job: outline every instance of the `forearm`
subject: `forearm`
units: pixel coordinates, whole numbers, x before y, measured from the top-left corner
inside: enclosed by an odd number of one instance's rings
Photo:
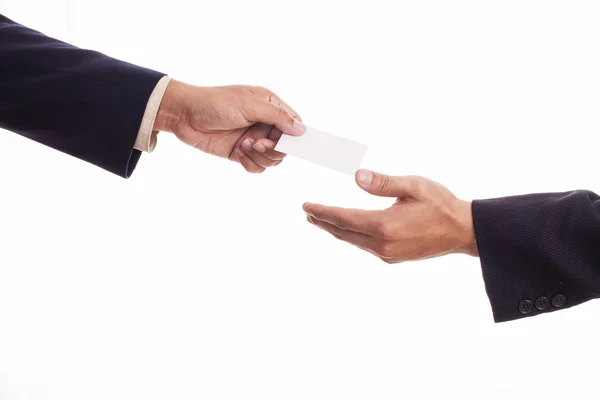
[[[7,129],[125,177],[130,175],[140,155],[134,145],[150,95],[163,74],[111,58],[97,52],[81,49],[48,37],[0,16],[0,127]]]
[[[501,322],[567,308],[598,297],[600,290],[600,197],[590,191],[574,191],[565,193],[536,194],[495,199],[473,201],[472,206],[474,230],[485,283],[496,321]]]

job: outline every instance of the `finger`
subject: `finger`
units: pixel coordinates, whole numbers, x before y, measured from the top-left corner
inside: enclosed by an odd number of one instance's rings
[[[242,148],[236,148],[235,153],[237,157],[238,162],[242,165],[247,172],[254,173],[260,173],[264,172],[265,168],[255,163],[246,153]]]
[[[273,125],[282,132],[296,136],[302,135],[306,131],[306,126],[301,122],[293,117],[286,109],[256,97],[252,97],[247,106],[246,113],[246,118],[251,122],[257,123],[258,122]]]
[[[302,120],[298,113],[278,96],[270,90],[266,88],[262,87],[253,87],[252,92],[256,94],[267,101],[275,105],[282,107],[295,119],[302,121]]]
[[[374,239],[370,236],[352,231],[342,229],[336,226],[320,220],[315,219],[314,217],[308,216],[307,219],[310,223],[333,235],[337,239],[345,241],[362,249],[367,250],[371,248],[374,243]]]
[[[274,141],[266,138],[262,138],[257,140],[253,147],[256,151],[262,154],[266,157],[272,160],[282,160],[285,158],[286,154],[275,150],[276,144]]]
[[[293,109],[286,103],[277,96],[273,95],[271,100],[269,101],[272,103],[284,108],[293,118],[299,121],[303,121],[302,120],[298,113]]]
[[[283,134],[280,130],[273,126],[268,136],[268,138],[277,143]]]
[[[417,198],[421,196],[423,186],[427,184],[427,180],[423,178],[414,176],[390,176],[362,169],[357,171],[355,176],[357,184],[367,192],[379,196],[404,198],[408,197]]]
[[[304,211],[309,215],[319,220],[336,226],[341,229],[350,230],[361,233],[371,234],[376,232],[377,211],[371,211],[333,207],[310,203],[305,203],[303,207]]]
[[[252,138],[248,138],[243,141],[242,146],[248,157],[258,165],[264,168],[275,166],[281,163],[281,159],[277,160],[271,159],[267,157],[259,151],[255,150],[254,146],[257,144],[256,140]],[[265,146],[261,144],[257,145],[261,149]],[[266,146],[265,149],[266,152]]]

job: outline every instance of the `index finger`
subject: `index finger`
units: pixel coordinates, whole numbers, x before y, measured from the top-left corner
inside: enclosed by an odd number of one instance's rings
[[[302,120],[298,113],[290,106],[284,101],[276,95],[272,95],[274,96],[269,101],[283,108],[295,119],[302,121]]]
[[[327,206],[311,203],[305,203],[303,207],[304,211],[311,216],[317,219],[339,227],[339,228],[367,234],[371,234],[375,231],[376,219],[376,215],[377,211],[371,211]]]
[[[270,103],[283,108],[295,119],[302,121],[302,120],[298,113],[277,95],[269,89],[262,87],[258,86],[251,88],[253,92],[260,95],[264,99]]]

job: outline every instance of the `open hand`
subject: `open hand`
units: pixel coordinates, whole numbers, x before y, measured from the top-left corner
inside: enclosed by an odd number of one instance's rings
[[[395,204],[384,210],[370,210],[348,209],[307,203],[303,206],[309,222],[338,238],[373,254],[388,263],[396,263],[439,256],[451,253],[462,253],[477,256],[477,251],[471,213],[471,203],[458,199],[445,187],[428,179],[416,176],[394,177],[363,170],[359,170],[356,175],[357,184],[371,194],[396,198]]]

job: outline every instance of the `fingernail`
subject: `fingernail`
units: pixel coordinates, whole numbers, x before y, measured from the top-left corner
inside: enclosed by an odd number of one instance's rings
[[[239,157],[237,158],[241,158],[245,157],[246,154],[245,153],[242,149],[238,148],[235,151],[237,156]]]
[[[266,151],[266,147],[262,144],[261,143],[257,143],[254,145],[254,149],[259,152],[262,153],[264,153]]]
[[[373,179],[373,175],[370,171],[364,170],[359,170],[358,173],[357,178],[360,185],[366,186],[370,185]]]
[[[297,132],[295,133],[301,134],[305,132],[307,128],[303,123],[295,119],[294,120],[293,125],[293,129]]]
[[[252,151],[253,147],[253,140],[251,139],[246,139],[242,144],[242,146],[245,150],[249,152]]]

